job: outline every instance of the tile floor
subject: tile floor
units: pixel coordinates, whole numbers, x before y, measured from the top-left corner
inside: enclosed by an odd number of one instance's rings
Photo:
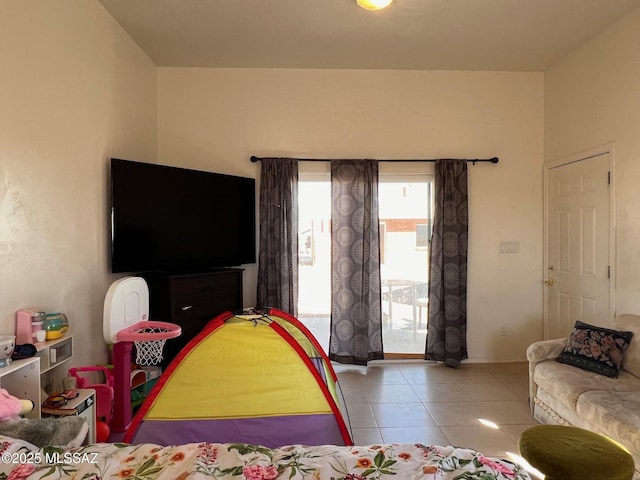
[[[476,449],[486,455],[508,458],[510,453],[518,455],[517,440],[523,430],[537,423],[531,415],[528,403],[528,367],[527,363],[505,364],[462,364],[457,370],[434,362],[372,362],[367,368],[335,365],[347,407],[355,445],[366,445],[376,443],[419,443],[465,447]],[[493,422],[493,427],[487,426],[487,422]]]

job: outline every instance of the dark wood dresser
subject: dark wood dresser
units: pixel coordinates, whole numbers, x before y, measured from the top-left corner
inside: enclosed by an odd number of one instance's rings
[[[182,330],[182,335],[178,338],[167,340],[164,349],[162,367],[165,368],[184,346],[203,329],[206,324],[217,315],[228,310],[234,311],[243,308],[243,302],[242,269],[225,269],[205,273],[193,274],[146,274],[144,277],[149,286],[150,304],[150,320],[163,321],[178,324]]]

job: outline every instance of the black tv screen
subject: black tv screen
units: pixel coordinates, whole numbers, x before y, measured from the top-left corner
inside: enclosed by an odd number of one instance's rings
[[[193,273],[256,262],[255,216],[255,179],[168,166],[111,158],[111,197],[112,201],[111,220],[111,272],[142,272]]]

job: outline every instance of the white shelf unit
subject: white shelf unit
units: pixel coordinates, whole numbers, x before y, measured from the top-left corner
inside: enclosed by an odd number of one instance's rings
[[[62,391],[62,379],[67,376],[73,353],[72,336],[68,334],[64,337],[41,344],[36,345],[38,351],[36,355],[40,360],[40,386],[44,393],[49,394]]]
[[[33,410],[26,415],[27,418],[41,418],[41,405],[48,394],[61,389],[62,379],[67,376],[68,367],[72,359],[72,335],[67,335],[61,338],[36,346],[37,352],[35,356],[30,358],[12,361],[5,367],[0,368],[0,388],[4,388],[12,395],[18,398],[31,400],[34,405]]]
[[[34,404],[34,409],[25,416],[28,418],[40,418],[40,406],[42,402],[40,384],[40,362],[38,357],[32,357],[27,359],[15,360],[5,367],[0,368],[0,387],[5,389],[12,395],[18,398],[31,400]]]

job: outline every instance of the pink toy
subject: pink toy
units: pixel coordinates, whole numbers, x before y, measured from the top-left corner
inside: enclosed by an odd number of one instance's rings
[[[33,403],[29,400],[22,400],[15,397],[8,393],[7,390],[0,388],[0,421],[5,421],[14,419],[29,412],[33,409]]]
[[[89,366],[87,367],[77,367],[69,369],[69,375],[75,378],[77,387],[83,389],[85,388],[94,389],[96,396],[96,415],[97,419],[110,424],[113,414],[114,392],[114,379],[112,373],[108,368],[100,366]],[[105,384],[91,384],[88,379],[80,375],[81,372],[97,372],[101,372],[104,376]]]

